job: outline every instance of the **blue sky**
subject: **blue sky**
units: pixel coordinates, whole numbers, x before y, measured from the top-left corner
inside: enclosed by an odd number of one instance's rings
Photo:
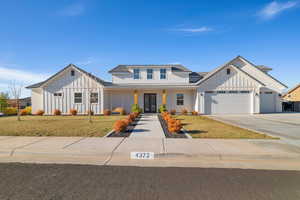
[[[180,63],[194,71],[209,71],[240,54],[255,64],[262,64],[274,68],[271,74],[291,87],[299,83],[300,65],[300,1],[275,1],[259,0],[237,1],[161,0],[144,1],[140,0],[53,0],[49,1],[23,0],[1,1],[0,14],[0,91],[9,91],[7,86],[13,79],[25,85],[40,81],[53,74],[68,64],[73,63],[105,80],[110,80],[110,76],[106,71],[119,64],[161,64]],[[28,90],[23,96],[29,95]]]

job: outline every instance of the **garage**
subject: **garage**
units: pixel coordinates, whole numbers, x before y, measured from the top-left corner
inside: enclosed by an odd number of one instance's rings
[[[273,92],[269,92],[269,91],[267,92],[261,92],[260,97],[260,112],[263,113],[271,113],[276,112],[276,102],[275,93]]]
[[[252,109],[251,103],[252,101],[252,92],[250,91],[206,91],[205,94],[205,114],[250,114]]]

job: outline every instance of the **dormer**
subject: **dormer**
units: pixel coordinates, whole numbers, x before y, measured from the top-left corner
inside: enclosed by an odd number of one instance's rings
[[[172,84],[189,84],[189,75],[191,71],[185,67],[181,65],[119,65],[113,69],[108,72],[112,74],[112,82],[116,84],[161,84],[165,83]]]

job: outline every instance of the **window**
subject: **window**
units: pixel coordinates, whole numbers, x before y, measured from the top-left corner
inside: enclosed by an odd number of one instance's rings
[[[73,70],[71,70],[71,76],[75,76],[75,71]]]
[[[166,79],[166,69],[160,69],[160,79]]]
[[[214,91],[205,91],[205,93],[214,93]]]
[[[134,71],[134,79],[140,79],[140,71],[141,70],[137,69],[132,70]]]
[[[184,94],[177,94],[177,105],[184,105]]]
[[[273,94],[273,92],[263,92],[266,94]]]
[[[57,97],[61,97],[62,95],[62,93],[54,93],[54,96]]]
[[[147,69],[147,79],[153,79],[153,69]]]
[[[250,91],[240,91],[240,93],[250,93]]]
[[[217,91],[217,93],[226,93],[226,91]]]
[[[229,93],[238,93],[238,91],[229,91]]]
[[[74,93],[74,103],[82,103],[82,93]]]
[[[98,103],[98,93],[91,93],[90,96],[90,103]]]
[[[226,72],[228,76],[231,72],[230,67],[229,69],[228,67],[226,71]]]

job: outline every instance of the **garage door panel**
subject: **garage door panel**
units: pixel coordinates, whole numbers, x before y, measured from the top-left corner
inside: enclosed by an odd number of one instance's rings
[[[206,93],[205,96],[205,113],[208,114],[247,114],[251,113],[251,93],[227,93],[229,92],[223,93],[217,93],[213,92],[215,93]]]

